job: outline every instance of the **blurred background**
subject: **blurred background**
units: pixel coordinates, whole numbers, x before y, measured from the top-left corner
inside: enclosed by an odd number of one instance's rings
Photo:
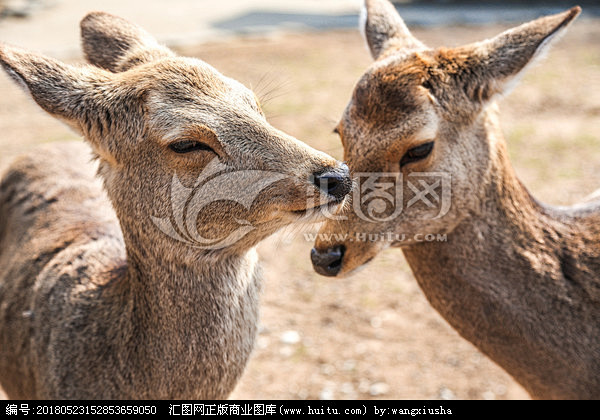
[[[313,273],[308,255],[312,245],[302,234],[318,231],[316,225],[277,234],[259,246],[265,274],[260,332],[255,352],[232,398],[253,399],[523,399],[529,396],[505,373],[462,338],[427,304],[398,248],[385,251],[359,273],[348,279],[329,279]],[[271,124],[340,159],[343,152],[338,138],[332,133],[357,80],[372,60],[357,29],[360,0],[171,0],[0,0],[0,40],[76,63],[83,61],[79,45],[79,20],[92,9],[108,11],[138,23],[178,53],[202,59],[256,91]],[[585,11],[542,63],[531,69],[516,89],[501,104],[503,128],[516,172],[535,197],[558,206],[575,202],[600,187],[600,1],[578,1]],[[459,45],[488,38],[519,23],[574,6],[577,2],[524,1],[397,1],[397,7],[414,34],[430,47]],[[78,139],[74,133],[42,111],[2,73],[0,77],[0,171],[13,157],[42,143]]]

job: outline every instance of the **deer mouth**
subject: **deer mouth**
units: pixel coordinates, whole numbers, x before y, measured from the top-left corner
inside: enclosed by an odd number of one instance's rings
[[[323,204],[299,210],[294,210],[290,212],[296,215],[303,216],[310,214],[314,214],[321,213],[324,211],[326,211],[332,214],[338,210],[340,206],[344,204],[345,198],[345,197],[339,199],[335,199]]]

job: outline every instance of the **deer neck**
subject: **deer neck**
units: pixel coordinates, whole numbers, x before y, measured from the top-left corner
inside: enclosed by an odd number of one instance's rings
[[[258,258],[255,249],[251,249],[241,254],[216,251],[212,253],[192,250],[187,244],[181,244],[180,248],[185,248],[181,253],[173,252],[172,244],[161,246],[160,241],[155,241],[149,250],[135,248],[126,239],[127,261],[127,277],[136,293],[160,305],[152,309],[166,312],[173,308],[178,308],[178,314],[189,316],[200,314],[204,309],[208,314],[215,311],[215,305],[226,306],[238,304],[240,300],[255,297],[246,295],[249,289],[257,287],[260,281]]]
[[[422,290],[434,308],[464,337],[502,366],[532,392],[546,397],[542,377],[549,383],[560,381],[560,375],[552,377],[558,371],[565,375],[570,367],[564,365],[565,361],[573,360],[571,349],[561,348],[555,337],[567,336],[578,328],[572,315],[574,308],[586,299],[586,293],[567,277],[577,275],[574,263],[570,268],[565,260],[565,253],[571,249],[568,238],[579,234],[569,215],[551,216],[552,211],[537,203],[518,180],[509,161],[506,146],[495,120],[492,116],[484,122],[488,139],[480,139],[491,145],[488,171],[478,208],[470,212],[447,237],[447,242],[420,243],[402,248]]]
[[[129,350],[136,354],[131,360],[139,361],[141,371],[152,365],[151,371],[145,373],[144,384],[154,383],[156,388],[154,396],[159,395],[163,398],[224,398],[229,394],[242,373],[252,349],[256,333],[261,274],[256,251],[252,248],[243,253],[209,253],[195,250],[186,244],[176,244],[155,238],[146,238],[131,232],[153,232],[149,230],[129,230],[121,221],[127,252],[127,268],[124,278],[128,292],[128,305],[132,336]],[[151,244],[148,248],[137,244]],[[158,359],[165,363],[155,363]]]
[[[537,276],[543,277],[557,268],[559,263],[558,249],[560,234],[564,228],[559,221],[552,219],[546,212],[531,196],[517,178],[509,161],[505,142],[502,138],[494,115],[490,114],[480,122],[486,126],[480,131],[489,137],[480,141],[489,143],[489,161],[477,202],[477,208],[465,213],[464,219],[447,235],[447,242],[420,243],[403,248],[408,261],[428,297],[434,298],[439,295],[438,306],[446,307],[449,299],[464,306],[464,300],[460,295],[465,291],[457,286],[457,281],[467,284],[483,296],[500,291],[504,293],[524,287],[525,279]]]

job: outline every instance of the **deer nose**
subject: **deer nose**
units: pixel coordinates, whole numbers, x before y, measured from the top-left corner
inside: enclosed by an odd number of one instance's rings
[[[311,261],[316,272],[325,276],[335,276],[341,271],[345,251],[345,247],[342,245],[338,245],[321,252],[314,248],[311,251]]]
[[[352,189],[352,180],[350,176],[350,172],[348,166],[343,163],[337,168],[333,169],[329,168],[323,172],[313,174],[313,183],[324,192],[334,197],[338,200],[342,200]]]

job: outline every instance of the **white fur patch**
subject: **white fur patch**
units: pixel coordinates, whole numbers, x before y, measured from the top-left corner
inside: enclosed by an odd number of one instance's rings
[[[366,35],[366,29],[368,14],[366,3],[363,3],[359,15],[359,30],[362,36],[366,43],[367,38]]]
[[[415,138],[421,140],[430,140],[436,138],[439,125],[439,118],[435,112],[431,111],[427,113],[427,123],[413,135]]]
[[[180,127],[175,127],[164,133],[163,138],[165,140],[168,142],[174,141],[180,139],[183,133],[183,129]]]

